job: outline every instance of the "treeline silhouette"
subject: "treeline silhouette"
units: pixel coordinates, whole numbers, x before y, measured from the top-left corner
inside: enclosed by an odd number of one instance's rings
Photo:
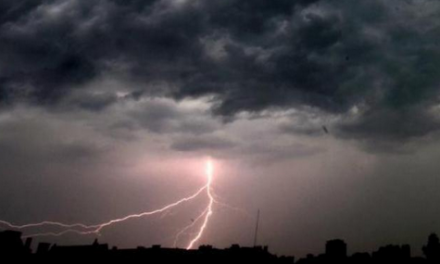
[[[136,261],[148,263],[158,261],[175,263],[179,262],[188,263],[228,263],[232,262],[290,264],[296,263],[301,264],[325,264],[330,263],[365,264],[388,263],[435,263],[440,264],[440,242],[437,234],[430,234],[427,243],[422,249],[425,257],[412,257],[410,245],[390,245],[383,247],[372,253],[358,253],[348,256],[347,251],[347,245],[342,239],[327,241],[325,253],[317,256],[310,255],[295,262],[295,257],[278,256],[270,253],[267,247],[242,247],[234,245],[226,249],[216,249],[211,246],[201,246],[196,250],[164,248],[160,246],[154,246],[150,248],[139,247],[134,249],[119,249],[115,247],[111,248],[106,244],[101,244],[96,240],[92,245],[66,246],[52,245],[48,243],[40,243],[33,253],[32,248],[32,237],[23,241],[21,232],[13,231],[2,231],[0,235],[0,263],[5,260],[71,261],[80,260],[84,261],[85,257],[99,260],[120,261]]]

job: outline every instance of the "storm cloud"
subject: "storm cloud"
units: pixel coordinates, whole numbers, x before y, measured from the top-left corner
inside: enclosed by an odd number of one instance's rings
[[[87,92],[87,84],[104,76],[114,76],[132,83],[130,90],[126,91],[126,98],[136,99],[159,96],[178,100],[211,96],[213,114],[232,121],[241,112],[255,113],[293,109],[314,109],[339,118],[331,124],[337,136],[364,139],[397,138],[404,141],[428,135],[439,129],[438,113],[432,111],[439,104],[440,58],[440,28],[438,23],[432,23],[432,18],[440,13],[440,3],[427,0],[395,1],[296,1],[284,0],[271,3],[263,0],[162,1],[128,1],[106,0],[98,1],[52,0],[48,1],[2,1],[0,8],[0,100],[4,106],[24,102],[51,107],[61,106],[72,93],[83,94],[82,100],[76,100],[77,105],[92,111],[100,111],[118,102],[115,91],[109,91],[104,98],[97,99]]]

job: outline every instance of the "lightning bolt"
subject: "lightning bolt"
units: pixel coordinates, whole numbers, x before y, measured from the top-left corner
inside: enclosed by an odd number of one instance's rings
[[[192,224],[184,228],[176,235],[174,245],[176,246],[181,235],[194,227],[203,219],[202,223],[195,236],[189,243],[186,248],[188,250],[192,249],[196,243],[200,241],[209,225],[209,221],[213,214],[214,204],[225,205],[217,201],[214,197],[212,184],[214,179],[214,167],[211,159],[208,159],[206,165],[206,171],[207,183],[192,195],[181,199],[176,202],[167,205],[159,209],[130,215],[120,218],[111,220],[107,222],[95,225],[87,225],[82,223],[68,224],[52,221],[45,221],[38,223],[34,223],[22,225],[16,225],[0,219],[0,224],[12,229],[18,230],[22,230],[30,228],[43,227],[54,227],[63,228],[64,230],[58,233],[54,232],[40,233],[23,236],[24,238],[31,237],[47,237],[45,236],[59,237],[71,233],[81,235],[99,235],[104,228],[133,219],[146,217],[167,212],[172,209],[182,204],[192,201],[204,193],[206,193],[208,200],[208,204],[201,214],[194,220]]]
[[[189,244],[187,248],[187,250],[189,250],[193,248],[194,244],[198,242],[201,238],[204,232],[208,225],[210,217],[212,216],[213,212],[213,205],[215,201],[214,197],[213,197],[212,193],[213,171],[213,165],[211,160],[209,159],[207,162],[206,175],[207,173],[208,182],[206,186],[207,193],[209,200],[209,201],[206,214],[202,225],[197,235]]]
[[[193,223],[187,226],[177,233],[177,234],[174,241],[174,247],[176,248],[180,238],[183,235],[189,230],[193,228],[205,215],[207,212],[207,210],[204,210],[201,215],[198,216],[193,222]]]

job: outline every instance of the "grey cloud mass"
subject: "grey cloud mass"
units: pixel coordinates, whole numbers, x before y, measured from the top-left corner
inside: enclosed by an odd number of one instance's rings
[[[440,4],[430,0],[406,1],[297,1],[285,0],[272,2],[261,0],[163,1],[126,1],[106,0],[98,1],[53,0],[49,1],[2,1],[0,8],[0,100],[5,106],[24,101],[52,108],[79,89],[86,97],[76,101],[79,107],[97,112],[118,101],[115,95],[87,99],[86,84],[104,76],[116,76],[134,83],[130,98],[161,96],[177,99],[214,96],[213,114],[232,120],[240,112],[256,112],[271,110],[314,108],[328,114],[341,116],[340,121],[334,124],[338,136],[365,139],[397,138],[404,141],[430,134],[438,130],[438,121],[429,111],[439,103],[440,24],[431,20],[440,13]],[[359,109],[355,117],[346,118],[354,107]]]

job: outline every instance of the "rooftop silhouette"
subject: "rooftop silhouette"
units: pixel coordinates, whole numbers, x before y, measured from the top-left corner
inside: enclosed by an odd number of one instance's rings
[[[288,264],[286,263],[310,264],[343,263],[351,264],[400,263],[424,263],[428,264],[435,263],[440,263],[440,240],[436,234],[431,234],[428,239],[427,244],[422,247],[425,257],[412,257],[410,245],[388,245],[380,248],[376,251],[371,253],[354,253],[350,257],[347,253],[347,244],[342,240],[338,239],[327,241],[324,254],[315,256],[310,254],[305,258],[301,259],[296,262],[294,257],[278,256],[270,253],[267,246],[243,247],[235,245],[225,249],[217,249],[208,245],[204,245],[194,250],[190,250],[174,248],[164,248],[159,245],[155,245],[150,248],[141,247],[130,249],[119,249],[115,247],[110,248],[108,244],[100,244],[97,239],[91,245],[63,246],[40,242],[35,252],[31,251],[32,239],[28,238],[23,241],[21,232],[13,231],[2,231],[0,235],[0,259],[22,259],[43,261],[48,260],[69,260],[82,259],[86,257],[103,260],[146,261],[152,261],[157,260],[166,262],[217,263],[238,262]]]

